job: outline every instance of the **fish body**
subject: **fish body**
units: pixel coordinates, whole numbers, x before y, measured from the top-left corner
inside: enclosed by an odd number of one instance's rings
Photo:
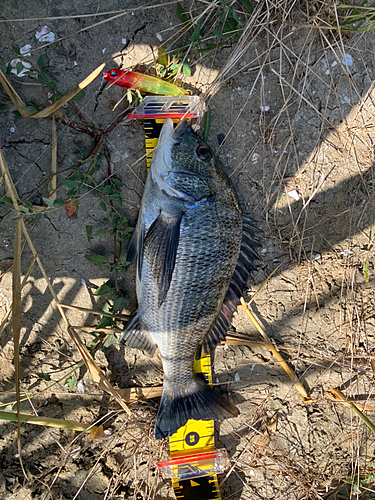
[[[136,72],[117,69],[112,69],[104,74],[104,79],[108,82],[118,86],[130,89],[138,90],[141,92],[163,95],[168,95],[177,96],[184,95],[187,93],[175,85],[155,77]]]
[[[228,291],[240,257],[244,225],[239,201],[233,186],[210,150],[186,122],[182,122],[174,132],[172,120],[167,119],[161,131],[158,146],[153,157],[142,200],[138,222],[128,249],[127,261],[137,261],[136,291],[139,306],[124,332],[123,339],[127,345],[143,349],[152,354],[158,346],[163,365],[164,375],[163,391],[155,427],[155,437],[159,439],[171,435],[189,419],[212,419],[217,420],[238,414],[237,408],[206,385],[193,371],[194,356],[201,347],[212,349],[224,338],[236,306],[234,292]],[[255,242],[249,237],[250,267],[256,256],[254,250]]]

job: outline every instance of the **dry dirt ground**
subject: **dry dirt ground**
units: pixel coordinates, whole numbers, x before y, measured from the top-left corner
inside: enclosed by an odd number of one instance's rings
[[[247,31],[239,42],[225,43],[215,50],[197,53],[193,46],[188,55],[193,74],[182,78],[184,85],[200,96],[219,75],[217,93],[207,94],[206,104],[212,112],[209,141],[236,186],[244,210],[252,213],[260,228],[261,261],[250,282],[247,298],[257,294],[253,305],[269,335],[301,379],[314,401],[306,405],[243,311],[235,318],[235,331],[250,334],[250,346],[219,346],[214,355],[214,379],[222,393],[230,396],[242,414],[217,425],[217,446],[227,448],[231,461],[230,474],[220,477],[222,499],[373,498],[374,435],[349,407],[330,401],[330,390],[336,388],[359,405],[374,406],[374,291],[373,200],[375,32],[346,33],[324,29],[328,21],[335,23],[335,9],[319,2],[275,1],[252,2],[255,11],[249,15],[239,2],[233,4]],[[71,339],[39,267],[35,264],[22,291],[22,324],[20,344],[22,412],[104,426],[104,437],[98,440],[66,429],[21,425],[21,444],[26,480],[18,459],[16,423],[0,421],[0,499],[47,499],[174,499],[172,486],[157,470],[155,462],[167,454],[167,444],[153,442],[153,424],[158,405],[158,399],[130,403],[133,418],[145,425],[149,435],[143,434],[116,401],[95,385]],[[177,15],[176,2],[147,10],[144,2],[124,0],[60,2],[14,0],[2,3],[0,18],[1,66],[17,57],[12,47],[32,46],[28,58],[35,65],[43,55],[45,73],[57,81],[59,92],[66,94],[104,61],[107,67],[152,67],[152,50],[160,44],[189,48],[192,31],[187,32]],[[113,213],[119,213],[123,230],[135,224],[146,173],[143,124],[125,118],[106,138],[107,154],[76,196],[80,207],[69,219],[64,208],[51,209],[27,228],[40,260],[61,303],[100,311],[107,297],[92,295],[96,288],[110,279],[127,300],[122,315],[136,308],[133,269],[123,276],[88,261],[85,257],[96,254],[113,263],[114,251],[123,258],[127,240],[113,239]],[[15,120],[12,105],[7,102],[0,114],[0,145],[20,200],[42,207],[49,194],[47,179],[51,172],[52,118]],[[78,170],[87,174],[93,162],[79,163],[91,153],[96,138],[68,125],[85,123],[104,130],[125,107],[120,88],[109,87],[97,98],[100,76],[85,89],[84,97],[57,114],[57,198],[67,199],[69,188],[62,183]],[[95,361],[115,388],[158,386],[163,381],[160,361],[109,341],[96,354]],[[9,204],[1,203],[0,263],[1,267],[0,321],[12,305],[12,266],[15,247],[16,217]],[[16,410],[11,315],[2,323],[0,340],[1,410]],[[21,78],[13,74],[7,77],[26,104],[45,108],[53,92],[28,75]],[[193,18],[204,11],[202,33],[220,14],[213,2],[182,2]],[[71,326],[96,326],[99,316],[73,309],[65,311]],[[108,184],[108,170],[118,182],[122,206],[101,189]],[[38,41],[34,34],[47,24],[57,37],[50,45]],[[22,254],[22,276],[26,274],[33,257],[27,244]],[[95,337],[77,327],[83,343],[89,346]],[[88,241],[87,226],[102,233]],[[225,142],[219,147],[217,134],[225,134]],[[364,410],[370,419],[375,420],[370,408]],[[269,274],[277,268],[276,273],[261,287]],[[1,177],[0,196],[6,193]]]

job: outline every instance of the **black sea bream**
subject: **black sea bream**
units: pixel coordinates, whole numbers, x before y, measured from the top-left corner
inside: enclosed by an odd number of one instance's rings
[[[144,350],[153,355],[157,346],[162,359],[164,374],[163,389],[155,427],[155,438],[160,439],[169,436],[190,419],[219,420],[239,413],[235,406],[208,386],[193,373],[194,354],[203,347],[211,351],[224,338],[250,272],[254,268],[253,261],[258,258],[251,223],[243,217],[235,189],[209,148],[186,122],[181,122],[175,131],[171,120],[167,119],[163,125],[144,190],[138,222],[128,249],[127,260],[137,262],[136,291],[139,306],[126,327],[122,339],[128,346]]]

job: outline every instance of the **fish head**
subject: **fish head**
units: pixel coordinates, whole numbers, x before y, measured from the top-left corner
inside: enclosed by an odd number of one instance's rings
[[[152,160],[151,169],[151,175],[153,179],[164,193],[172,197],[176,197],[188,202],[192,202],[212,194],[212,189],[208,186],[211,182],[213,175],[215,160],[211,150],[193,130],[186,120],[182,120],[174,130],[172,119],[168,118],[165,122],[161,130],[157,147]],[[203,181],[204,187],[203,192],[201,186]],[[194,194],[192,191],[196,191],[200,191]],[[190,195],[185,191],[191,191]]]

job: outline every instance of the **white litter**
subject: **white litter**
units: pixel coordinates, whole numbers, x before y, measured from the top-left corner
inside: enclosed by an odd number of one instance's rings
[[[73,61],[73,65],[74,67],[78,65],[77,61]]]
[[[24,61],[19,58],[18,58],[11,60],[10,64],[12,68],[11,73],[17,75],[18,77],[22,77],[26,75],[26,72],[29,72],[31,68],[31,63]],[[23,66],[23,69],[20,71],[17,70],[17,66],[20,62]]]
[[[79,380],[77,383],[77,394],[84,394],[86,390],[84,385],[82,381],[83,380]]]
[[[263,112],[267,112],[270,108],[269,106],[260,106],[260,110]]]
[[[103,55],[104,54],[106,50],[106,48],[105,48],[103,49],[102,50]]]
[[[29,56],[32,54],[30,53],[31,45],[29,44],[27,44],[20,48],[20,54],[24,56]]]
[[[337,65],[337,61],[334,61],[331,66],[334,67]]]
[[[53,42],[55,39],[55,35],[50,29],[48,26],[43,26],[40,31],[36,31],[35,38],[40,42]]]
[[[346,103],[351,104],[351,101],[349,97],[345,96],[343,97],[345,98],[343,98]]]
[[[122,38],[122,43],[125,44],[126,44],[126,40],[127,42],[126,38]]]
[[[321,254],[317,253],[318,254],[312,254],[311,257],[312,260],[317,260],[321,259]]]
[[[15,127],[10,127],[10,132],[13,133],[15,132]]]
[[[240,381],[240,376],[237,371],[235,374],[235,381]]]
[[[352,66],[353,64],[353,59],[351,55],[349,54],[345,54],[345,58],[342,61],[343,64],[348,66]]]
[[[256,164],[258,159],[259,159],[259,154],[255,153],[252,156],[252,163],[255,164]]]
[[[261,253],[265,254],[266,252],[267,254],[267,249],[265,248],[264,247],[261,251]]]
[[[161,43],[162,40],[162,36],[160,34],[156,34],[156,36]]]
[[[296,200],[297,201],[298,201],[302,198],[301,197],[300,193],[296,190],[292,190],[287,193],[289,197],[290,197]]]

